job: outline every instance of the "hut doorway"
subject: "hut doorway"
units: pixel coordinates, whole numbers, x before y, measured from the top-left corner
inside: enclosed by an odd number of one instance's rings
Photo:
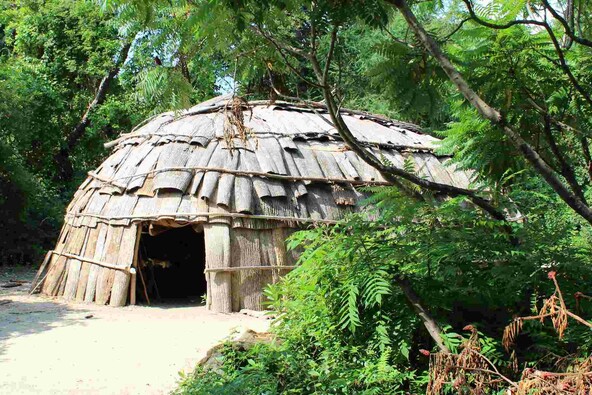
[[[207,289],[205,274],[205,251],[204,232],[198,233],[190,226],[178,228],[170,228],[152,237],[148,232],[142,232],[138,258],[144,282],[139,279],[136,287],[137,299],[140,303],[147,304],[146,294],[151,304],[168,303],[180,303],[199,304],[203,303]]]

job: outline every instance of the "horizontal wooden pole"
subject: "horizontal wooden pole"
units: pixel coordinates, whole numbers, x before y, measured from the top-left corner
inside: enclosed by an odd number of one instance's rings
[[[152,170],[148,172],[140,173],[132,175],[110,179],[101,176],[93,172],[88,172],[88,175],[102,182],[109,184],[113,184],[123,180],[130,180],[139,177],[143,177],[169,171],[184,171],[194,173],[199,171],[210,172],[215,172],[250,177],[257,177],[281,180],[286,181],[305,181],[314,182],[346,184],[366,186],[387,186],[393,184],[387,181],[367,180],[340,178],[313,177],[295,176],[290,176],[271,173],[248,171],[227,169],[218,167],[213,167],[193,166],[191,167],[170,167]]]
[[[293,217],[262,215],[256,215],[236,213],[218,213],[206,212],[190,213],[179,212],[175,213],[160,213],[157,215],[148,215],[144,216],[138,215],[116,216],[105,216],[96,214],[82,213],[72,214],[67,212],[66,217],[90,217],[108,221],[111,220],[125,220],[125,219],[146,221],[157,220],[161,218],[171,218],[178,222],[192,222],[191,218],[200,217],[241,218],[250,219],[275,220],[287,222],[290,221],[306,223],[315,223],[336,224],[340,222],[339,220],[331,220]]]
[[[129,272],[129,267],[127,266],[116,265],[102,262],[72,254],[61,252],[57,252],[51,249],[50,253],[57,255],[66,257],[72,259],[74,259],[94,264],[111,269],[124,271]]]
[[[242,267],[233,267],[211,268],[205,269],[203,273],[220,272],[234,272],[246,270],[292,270],[298,266],[244,266]]]
[[[386,149],[390,149],[402,152],[421,152],[434,153],[435,149],[433,147],[422,145],[408,145],[388,143],[384,143],[372,141],[360,141],[360,145],[371,147],[377,147]],[[110,142],[104,144],[105,148],[111,148],[126,140],[134,138],[139,138],[148,139],[154,136],[163,137],[171,136],[174,137],[181,137],[190,139],[196,137],[204,137],[197,135],[191,135],[176,133],[156,133],[130,133]],[[305,133],[299,133],[289,134],[269,132],[258,132],[254,134],[255,138],[263,138],[273,136],[293,138],[302,137],[306,136],[310,139]],[[344,143],[338,135],[325,132],[314,132],[316,135],[330,138],[334,138],[333,142]],[[437,156],[445,157],[449,155],[438,155]],[[190,142],[185,143],[190,145]],[[301,149],[304,147],[298,147]],[[252,151],[252,149],[247,150]]]

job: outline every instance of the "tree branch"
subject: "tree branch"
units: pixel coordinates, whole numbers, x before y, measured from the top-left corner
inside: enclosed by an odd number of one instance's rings
[[[533,107],[536,110],[541,114],[548,117],[552,124],[553,124],[560,129],[563,129],[570,132],[580,135],[585,134],[581,131],[567,124],[556,119],[549,114],[548,111],[536,102],[530,92],[526,91],[524,92],[529,96],[528,101]]]
[[[291,101],[298,102],[303,104],[314,113],[318,116],[325,122],[332,127],[336,127],[335,126],[332,121],[318,111],[318,108],[324,105],[321,103],[308,101],[301,98],[292,96],[286,95],[282,93],[275,87],[272,76],[271,71],[268,67],[268,72],[270,80],[271,87],[277,96]],[[424,200],[423,196],[418,192],[411,189],[407,186],[402,183],[397,179],[392,179],[391,183],[402,191],[409,195],[417,200],[422,201]]]
[[[401,12],[407,23],[426,48],[440,65],[451,81],[470,104],[474,106],[481,116],[499,127],[507,138],[559,196],[569,206],[578,214],[592,224],[592,210],[566,187],[551,167],[544,161],[536,150],[521,137],[519,133],[507,125],[500,112],[484,101],[468,84],[461,74],[445,55],[433,38],[429,36],[412,11],[404,0],[385,0]]]
[[[466,22],[471,20],[473,18],[464,18],[455,29],[441,40],[442,43],[444,43],[448,41],[451,37],[459,31]]]
[[[580,142],[584,158],[589,181],[592,181],[592,155],[591,157],[586,135],[581,131],[563,122],[556,119],[550,115],[547,109],[537,103],[531,93],[525,88],[525,93],[528,97],[527,99],[534,109],[537,111],[547,119],[559,130],[565,130],[580,136]],[[575,178],[575,172],[571,171],[574,173],[574,180]],[[572,190],[576,191],[572,187]]]
[[[276,49],[284,61],[287,67],[298,77],[308,84],[315,87],[320,88],[320,85],[303,76],[290,62],[284,52],[284,50],[296,57],[302,57],[300,58],[310,59],[310,55],[302,50],[285,44],[281,42],[276,40],[272,37],[264,32],[264,30],[258,27],[254,29],[255,32],[270,42]]]
[[[103,78],[100,83],[93,100],[89,105],[86,111],[80,121],[68,136],[66,142],[66,147],[68,150],[72,150],[84,133],[85,129],[89,126],[90,122],[89,118],[92,112],[100,105],[104,102],[110,85],[112,81],[119,72],[121,67],[127,58],[132,43],[127,43],[122,48],[118,56],[118,59],[114,68],[109,71],[108,75]]]
[[[309,60],[318,83],[313,84],[322,90],[325,104],[333,125],[346,144],[364,161],[379,171],[385,179],[394,185],[402,187],[403,185],[399,178],[404,179],[424,189],[452,197],[464,196],[466,197],[496,220],[505,221],[505,215],[486,199],[478,195],[475,191],[446,184],[430,181],[408,172],[395,166],[389,166],[382,163],[375,155],[360,144],[343,119],[331,88],[327,82],[325,70],[329,69],[331,61],[330,57],[323,68],[316,55],[311,53],[304,53],[301,49],[294,50],[290,47],[289,52]],[[256,32],[267,39],[279,52],[285,46],[260,29]],[[413,197],[420,198],[418,194],[414,192]],[[336,37],[331,40],[335,42]]]
[[[462,0],[466,5],[470,15],[473,20],[486,27],[498,30],[508,29],[509,28],[518,25],[536,25],[542,27],[546,26],[546,22],[541,21],[533,19],[529,19],[515,20],[508,22],[504,24],[498,24],[489,22],[484,20],[477,16],[472,5],[471,0]]]
[[[329,69],[330,71],[330,66],[334,52],[335,48],[336,40],[337,38],[338,26],[334,26],[334,28],[331,33],[330,46],[327,56],[326,62],[322,77],[323,81],[323,85],[327,84]]]
[[[444,343],[442,336],[442,333],[438,324],[428,311],[424,308],[419,297],[415,292],[407,279],[400,277],[396,277],[395,281],[404,294],[409,303],[420,318],[426,329],[439,348],[441,352],[450,353],[450,351]]]
[[[464,196],[468,197],[473,203],[485,211],[496,220],[506,220],[505,216],[487,200],[477,195],[475,191],[427,180],[394,166],[388,166],[384,164],[370,152],[361,146],[346,124],[338,110],[332,94],[328,87],[324,87],[323,92],[328,111],[334,124],[340,135],[351,149],[363,160],[371,166],[377,169],[386,180],[394,183],[399,177],[411,182],[425,189],[446,195],[451,197]],[[318,62],[313,62],[313,68],[318,68]],[[317,74],[322,75],[319,69]]]
[[[545,136],[549,144],[551,151],[559,163],[560,167],[560,172],[566,180],[575,194],[586,204],[587,203],[580,185],[577,181],[575,173],[573,169],[565,159],[556,142],[551,129],[551,120],[549,116],[545,114],[544,119],[544,128]]]
[[[409,48],[416,48],[410,43],[405,41],[398,38],[391,32],[389,30],[385,28],[384,31],[390,36],[392,40],[399,44],[403,45]]]
[[[588,105],[592,107],[592,99],[590,96],[579,83],[571,71],[570,67],[567,63],[561,46],[552,29],[547,22],[534,20],[517,20],[511,21],[505,24],[497,24],[486,21],[478,17],[474,11],[471,0],[462,0],[465,4],[473,20],[483,26],[498,30],[508,29],[513,26],[520,25],[536,25],[542,27],[547,31],[559,59],[559,66],[566,75],[574,87],[582,96],[588,104]],[[386,0],[391,2],[394,0]]]
[[[589,147],[588,141],[586,137],[582,137],[581,140],[582,152],[583,150],[584,157],[586,161],[588,176],[589,180],[592,181],[592,158]]]
[[[592,47],[592,41],[576,35],[573,30],[573,20],[574,16],[573,9],[573,1],[567,1],[572,4],[568,6],[568,12],[570,23],[564,18],[549,4],[547,0],[542,0],[544,7],[552,14],[554,18],[560,22],[564,29],[567,36],[572,40],[580,44],[585,46]],[[568,49],[570,44],[565,44]]]
[[[88,106],[87,109],[78,123],[67,136],[64,143],[54,158],[58,164],[58,177],[63,180],[71,180],[73,175],[73,167],[70,158],[71,151],[73,150],[83,136],[87,128],[90,124],[90,116],[105,100],[110,84],[119,72],[121,67],[125,62],[128,56],[131,45],[131,40],[122,47],[114,66],[109,72],[101,81],[95,94],[94,98]]]

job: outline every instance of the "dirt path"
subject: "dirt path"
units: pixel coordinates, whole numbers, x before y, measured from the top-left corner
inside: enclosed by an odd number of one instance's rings
[[[0,288],[0,394],[167,394],[174,388],[180,370],[189,371],[208,349],[237,330],[247,328],[257,331],[266,331],[269,321],[238,314],[227,315],[210,313],[202,306],[164,306],[156,307],[130,306],[123,308],[112,308],[105,306],[60,303],[37,296],[26,295],[27,285],[8,289]],[[9,273],[0,271],[0,285],[12,279],[31,280],[31,270],[13,270]]]

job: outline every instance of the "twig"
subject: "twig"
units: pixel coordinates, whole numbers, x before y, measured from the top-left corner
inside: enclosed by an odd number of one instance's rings
[[[471,20],[471,18],[464,18],[459,24],[453,31],[442,39],[440,40],[442,44],[443,43],[447,42],[451,37],[459,31],[466,22]]]
[[[578,182],[574,171],[570,164],[566,161],[557,144],[551,130],[551,124],[552,122],[550,116],[544,115],[544,128],[545,135],[550,145],[551,151],[558,161],[560,166],[560,172],[564,177],[574,193],[585,203],[588,204],[581,187]]]
[[[582,37],[577,36],[569,25],[567,21],[552,7],[550,5],[547,0],[541,0],[547,10],[553,15],[553,17],[559,21],[563,27],[567,35],[574,41],[580,44],[585,46],[592,47],[592,41]]]
[[[574,87],[582,96],[589,105],[592,106],[592,99],[590,96],[579,83],[575,77],[566,61],[563,51],[551,27],[546,21],[542,21],[530,19],[522,20],[517,20],[511,21],[505,24],[497,24],[486,21],[478,17],[475,12],[472,5],[471,0],[462,0],[465,4],[469,13],[474,21],[483,26],[498,30],[503,30],[518,25],[534,25],[542,27],[546,30],[549,37],[550,38],[559,59],[560,67],[564,72]]]
[[[476,371],[484,373],[493,374],[497,375],[499,377],[505,381],[509,384],[514,387],[518,387],[517,383],[514,382],[508,378],[497,371],[497,369],[494,371],[487,369],[477,368],[473,368],[456,365],[451,366],[458,369],[460,369],[470,371]],[[484,357],[481,353],[477,353],[479,356]]]
[[[565,310],[565,312],[566,314],[582,324],[590,328],[592,328],[592,323],[589,322],[585,320],[573,313],[567,310]]]
[[[471,352],[475,353],[485,360],[493,369],[495,374],[496,374],[505,381],[511,385],[517,387],[517,384],[499,372],[499,371],[496,366],[492,363],[490,359],[484,355],[476,351],[477,350],[470,349]]]
[[[287,45],[284,43],[279,42],[271,37],[271,36],[265,33],[263,29],[258,27],[254,29],[254,31],[269,41],[276,49],[278,53],[282,58],[287,67],[298,77],[308,84],[318,88],[322,87],[318,84],[305,77],[292,65],[283,51],[285,50],[295,56],[304,58],[309,59],[309,55],[303,51],[299,49],[292,46]]]

